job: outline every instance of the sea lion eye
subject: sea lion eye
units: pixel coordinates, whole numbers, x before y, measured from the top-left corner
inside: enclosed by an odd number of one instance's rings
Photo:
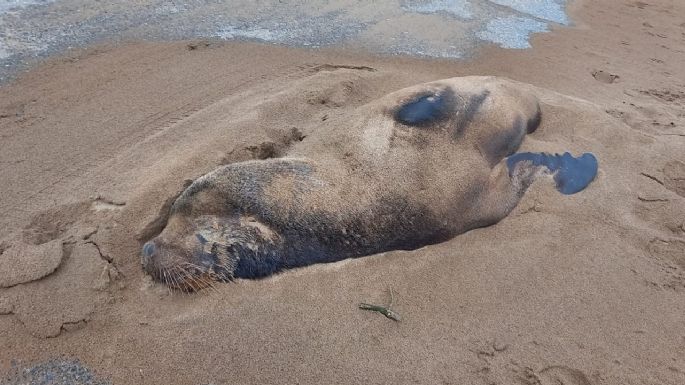
[[[394,115],[394,119],[401,123],[414,126],[427,125],[431,123],[447,117],[448,107],[447,99],[444,94],[431,93],[422,95],[407,103],[398,108]]]

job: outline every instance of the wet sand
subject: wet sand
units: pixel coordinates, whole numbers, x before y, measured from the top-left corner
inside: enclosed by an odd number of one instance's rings
[[[3,263],[16,255],[32,255],[5,271],[0,295],[0,373],[57,358],[77,358],[99,377],[117,384],[327,383],[604,384],[680,384],[685,382],[685,174],[685,6],[677,1],[639,2],[613,0],[601,2],[575,1],[568,10],[576,26],[534,36],[530,50],[515,51],[488,46],[467,62],[382,56],[331,49],[310,50],[246,43],[206,41],[104,45],[48,61],[0,88],[0,230]],[[535,183],[512,214],[494,226],[471,231],[439,245],[299,269],[258,281],[239,281],[194,295],[173,295],[143,275],[138,252],[164,205],[185,183],[222,164],[254,158],[253,148],[275,140],[294,126],[311,139],[322,124],[343,125],[356,107],[402,87],[430,80],[474,74],[503,76],[522,82],[542,100],[543,125],[525,140],[522,151],[593,152],[601,164],[598,178],[582,193],[561,198],[552,183]],[[359,302],[387,303],[391,287],[401,323],[356,308]]]
[[[21,69],[29,67],[39,59],[104,42],[136,40],[153,41],[172,41],[205,38],[261,42],[308,48],[339,47],[387,54],[447,58],[468,58],[481,43],[493,42],[508,48],[529,48],[529,34],[547,31],[554,26],[569,25],[570,21],[565,13],[565,0],[386,0],[369,3],[347,0],[313,0],[305,2],[259,2],[240,0],[221,2],[206,0],[146,0],[115,2],[96,2],[88,0],[12,0],[5,4],[0,1],[0,85],[9,80]]]

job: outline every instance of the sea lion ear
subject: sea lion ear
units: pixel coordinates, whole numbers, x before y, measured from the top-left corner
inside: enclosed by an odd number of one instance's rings
[[[586,153],[577,158],[567,152],[561,155],[557,154],[537,153],[517,153],[507,158],[506,163],[511,178],[516,170],[525,167],[544,171],[546,174],[553,175],[557,190],[563,194],[568,195],[574,194],[583,190],[594,180],[598,171],[598,162],[595,156],[590,153]]]

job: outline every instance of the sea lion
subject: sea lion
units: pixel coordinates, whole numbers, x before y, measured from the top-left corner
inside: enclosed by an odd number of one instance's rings
[[[142,247],[142,263],[145,271],[158,281],[185,291],[197,290],[215,281],[264,277],[286,269],[368,255],[391,250],[409,250],[444,241],[468,230],[497,223],[513,209],[535,177],[544,172],[553,173],[562,193],[577,192],[589,184],[597,170],[597,161],[590,153],[576,159],[570,155],[518,154],[512,157],[526,135],[537,128],[542,118],[537,98],[521,90],[514,82],[494,77],[465,77],[432,82],[397,91],[359,108],[349,126],[335,135],[321,135],[315,152],[303,146],[284,158],[241,162],[220,167],[194,181],[174,202],[165,229]]]

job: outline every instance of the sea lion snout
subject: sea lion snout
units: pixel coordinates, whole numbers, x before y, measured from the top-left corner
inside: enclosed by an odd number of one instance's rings
[[[160,255],[162,250],[160,248],[156,243],[157,237],[144,244],[141,250],[141,263],[144,271],[151,275],[155,276],[157,271],[161,271],[165,268],[161,262],[162,259]]]
[[[283,268],[282,252],[282,240],[279,234],[250,215],[237,213],[233,216],[213,215],[202,215],[188,221],[184,212],[173,212],[166,228],[157,236],[143,245],[141,252],[143,270],[157,280],[171,287],[187,292],[196,291],[217,282],[231,281],[235,278],[256,278],[272,274]],[[259,167],[260,163],[256,163],[248,167]]]
[[[152,255],[154,253],[155,247],[153,242],[147,242],[143,247],[143,253],[146,258],[149,259]]]
[[[183,237],[180,241],[166,242],[161,235],[145,243],[141,250],[141,262],[144,271],[158,281],[163,282],[168,286],[188,292],[195,291],[211,285],[211,281],[227,280],[217,276],[217,271],[221,266],[215,253],[205,251],[196,237]]]
[[[153,242],[146,242],[143,247],[142,249],[141,258],[141,262],[143,266],[144,270],[150,264],[151,258],[154,252],[155,248],[155,247]]]

